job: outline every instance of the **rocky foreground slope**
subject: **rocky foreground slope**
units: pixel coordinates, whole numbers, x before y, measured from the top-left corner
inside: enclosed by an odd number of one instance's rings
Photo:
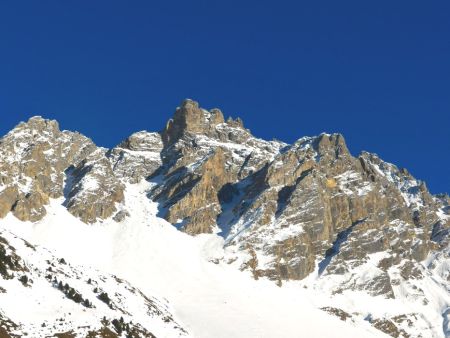
[[[281,287],[292,287],[293,283],[329,295],[331,305],[321,304],[324,310],[345,320],[361,317],[378,329],[395,337],[449,337],[450,295],[450,262],[449,257],[450,199],[448,195],[431,195],[424,183],[416,179],[406,170],[385,162],[376,155],[365,152],[356,157],[349,152],[343,136],[339,134],[304,137],[290,145],[277,141],[265,141],[254,137],[240,119],[225,119],[220,109],[204,110],[194,101],[185,100],[161,132],[137,132],[112,149],[100,148],[82,134],[60,130],[57,122],[35,117],[19,125],[0,140],[0,218],[11,214],[21,221],[46,221],[49,203],[57,199],[72,215],[93,226],[111,220],[118,223],[126,221],[134,211],[125,194],[126,187],[147,180],[151,188],[145,192],[150,202],[158,203],[158,215],[189,235],[216,233],[224,238],[224,254],[213,262],[248,271],[255,279],[268,278]],[[361,295],[403,305],[396,312],[376,317],[355,299]]]

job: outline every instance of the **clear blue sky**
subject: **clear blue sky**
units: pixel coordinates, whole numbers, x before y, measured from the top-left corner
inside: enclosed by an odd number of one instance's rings
[[[226,115],[240,116],[256,136],[292,142],[301,136],[318,134],[323,131],[343,133],[353,154],[366,150],[377,153],[386,160],[407,168],[417,177],[426,181],[433,192],[450,192],[450,1],[140,1],[1,1],[0,9],[0,135],[4,133],[20,121],[37,114],[57,119],[64,129],[78,130],[92,138],[100,145],[110,147],[136,130],[160,130],[181,100],[187,97],[197,100],[206,108],[220,107]]]

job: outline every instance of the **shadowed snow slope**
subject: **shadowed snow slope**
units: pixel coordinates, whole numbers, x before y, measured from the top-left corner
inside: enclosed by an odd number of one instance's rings
[[[163,219],[157,217],[157,205],[146,198],[146,193],[153,185],[144,181],[138,184],[128,184],[125,191],[125,203],[117,206],[129,212],[130,216],[118,223],[109,219],[90,225],[85,224],[73,216],[61,205],[62,199],[53,199],[45,218],[35,223],[19,221],[10,214],[0,222],[2,228],[12,232],[34,244],[48,248],[59,257],[78,265],[87,266],[125,279],[146,294],[167,299],[177,320],[192,335],[199,338],[222,337],[287,337],[385,337],[382,332],[374,329],[367,321],[357,320],[345,322],[320,310],[317,306],[313,291],[303,288],[299,285],[280,288],[270,281],[263,279],[255,281],[248,272],[242,272],[224,261],[227,253],[223,247],[223,238],[213,234],[205,234],[193,237],[178,231]]]

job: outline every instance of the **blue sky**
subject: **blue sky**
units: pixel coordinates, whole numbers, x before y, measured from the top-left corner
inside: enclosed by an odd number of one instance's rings
[[[318,134],[323,131],[343,133],[353,154],[366,150],[377,153],[386,160],[409,169],[413,175],[426,181],[433,193],[450,191],[450,1],[443,1],[129,1],[4,1],[0,3],[0,134],[4,134],[16,124],[34,114],[58,119],[63,129],[79,130],[101,145],[111,147],[136,130],[160,130],[181,100],[187,97],[197,100],[206,108],[220,107],[226,115],[240,116],[256,136],[292,142],[301,136]]]

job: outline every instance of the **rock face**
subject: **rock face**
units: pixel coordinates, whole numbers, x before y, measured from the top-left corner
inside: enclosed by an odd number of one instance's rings
[[[402,264],[422,261],[430,252],[442,246],[448,227],[448,204],[443,197],[431,196],[423,182],[415,180],[407,171],[386,163],[373,154],[363,153],[356,157],[351,155],[341,134],[301,138],[291,146],[275,141],[269,142],[257,139],[243,126],[242,121],[229,119],[226,123],[219,109],[203,110],[195,101],[185,100],[161,133],[163,147],[161,153],[161,166],[156,170],[153,164],[148,174],[153,173],[153,179],[159,183],[149,196],[160,203],[161,216],[190,234],[218,231],[226,238],[226,245],[238,252],[249,252],[249,261],[241,262],[241,268],[253,269],[257,276],[264,276],[277,281],[303,279],[317,269],[321,275],[351,273],[359,266],[373,263],[371,257],[382,252],[386,257],[379,258],[377,274],[370,280],[362,282],[356,272],[348,284],[371,293],[393,297],[389,269],[399,269]]]
[[[249,270],[255,278],[266,277],[282,285],[283,281],[300,280],[315,273],[321,281],[333,280],[326,287],[329,292],[338,294],[350,289],[362,291],[374,296],[393,298],[400,294],[399,285],[405,281],[425,279],[430,269],[444,265],[450,235],[450,198],[446,195],[432,196],[424,183],[416,179],[406,170],[385,162],[376,155],[365,152],[355,157],[349,152],[343,136],[339,134],[304,137],[290,145],[277,141],[267,141],[255,138],[239,119],[225,119],[220,109],[204,110],[193,100],[185,100],[161,132],[136,132],[111,150],[97,147],[91,140],[77,133],[59,130],[57,122],[36,117],[19,125],[0,140],[0,219],[11,212],[22,221],[35,221],[43,218],[50,199],[60,198],[68,211],[88,224],[110,217],[120,223],[130,212],[117,207],[124,203],[124,188],[145,179],[154,182],[154,189],[148,192],[148,197],[159,203],[159,214],[181,230],[193,235],[216,232],[225,238],[229,262],[243,270]],[[396,319],[379,319],[377,325],[388,331]],[[430,259],[428,268],[420,262]],[[443,279],[448,278],[448,271],[441,273]]]
[[[96,149],[77,165],[66,170],[66,183],[68,193],[64,204],[73,215],[78,217],[83,221],[87,223],[94,223],[98,218],[105,219],[112,215],[116,210],[115,203],[123,201],[124,197],[123,192],[124,186],[114,175],[109,160],[106,158],[104,149]]]
[[[78,133],[59,130],[58,122],[37,117],[33,117],[28,122],[20,124],[0,140],[0,218],[4,217],[8,212],[12,212],[19,219],[25,221],[36,221],[42,219],[46,213],[46,207],[50,198],[66,197],[65,203],[69,211],[86,222],[92,222],[97,219],[109,217],[115,210],[114,203],[122,201],[124,187],[112,174],[109,162],[105,155],[105,150],[101,150],[88,138]],[[90,207],[86,208],[86,201]]]
[[[229,235],[229,245],[243,249],[249,245],[260,255],[264,256],[265,265],[258,268],[260,273],[274,279],[303,279],[315,269],[319,259],[319,273],[344,273],[351,269],[348,262],[364,262],[371,253],[389,252],[390,258],[383,261],[384,266],[394,265],[405,259],[419,261],[424,260],[430,250],[438,248],[439,244],[433,241],[433,229],[440,224],[439,214],[443,206],[437,198],[431,196],[423,183],[417,181],[404,171],[382,161],[373,154],[363,153],[356,159],[348,152],[342,135],[322,135],[315,138],[301,139],[276,157],[267,167],[249,178],[251,183],[245,187],[240,198],[224,209],[236,210]],[[271,243],[270,238],[277,238]],[[388,287],[385,292],[390,295]]]
[[[217,218],[221,211],[219,198],[223,187],[246,177],[268,163],[285,144],[278,142],[269,142],[254,138],[243,126],[241,121],[230,119],[225,123],[221,110],[215,109],[207,111],[199,107],[197,102],[186,100],[176,111],[173,119],[169,121],[166,127],[161,133],[164,146],[162,153],[163,164],[157,173],[162,182],[151,194],[154,199],[161,202],[161,214],[170,222],[178,225],[188,233],[195,234],[212,232],[216,225]]]
[[[151,175],[162,165],[161,157],[161,153],[163,146],[160,134],[141,131],[132,135],[116,147],[109,151],[108,156],[112,164],[112,168],[115,175],[123,178],[130,183],[137,183],[143,178],[149,177]]]

